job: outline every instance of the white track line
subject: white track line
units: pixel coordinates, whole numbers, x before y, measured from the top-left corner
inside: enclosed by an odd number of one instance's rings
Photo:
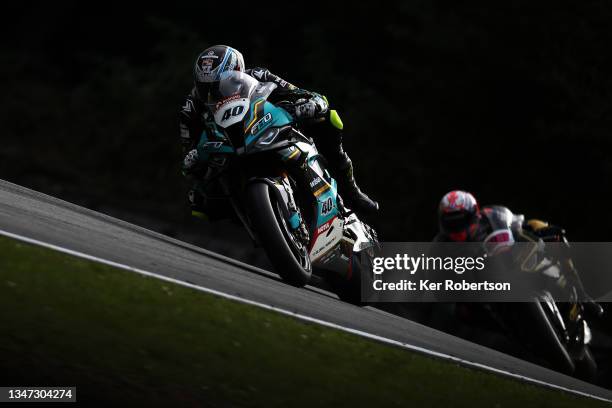
[[[399,347],[431,356],[455,362],[467,366],[499,374],[516,379],[581,396],[612,403],[612,400],[554,384],[483,364],[467,360],[454,356],[420,347],[341,325],[287,310],[274,306],[247,299],[212,289],[200,286],[155,273],[147,271],[80,252],[6,231],[0,229],[0,235],[12,238],[27,243],[36,245],[81,258],[137,273],[146,276],[172,283],[231,300],[276,312],[308,322],[339,330],[383,343]]]

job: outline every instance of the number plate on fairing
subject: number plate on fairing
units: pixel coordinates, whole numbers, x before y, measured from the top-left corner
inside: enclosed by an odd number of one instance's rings
[[[214,117],[216,124],[222,128],[226,128],[243,120],[249,108],[249,100],[246,98],[240,98],[238,99],[230,100],[227,102],[222,102],[215,112]]]

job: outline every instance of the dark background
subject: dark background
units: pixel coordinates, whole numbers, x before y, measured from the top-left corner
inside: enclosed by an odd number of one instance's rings
[[[611,144],[612,5],[605,1],[568,3],[464,1],[394,1],[373,5],[328,3],[324,6],[301,1],[297,10],[286,4],[225,3],[213,9],[208,2],[182,2],[160,7],[105,3],[85,4],[64,2],[4,8],[0,40],[0,177],[128,219],[142,218],[146,224],[164,223],[159,229],[176,236],[189,222],[180,166],[177,111],[191,84],[192,63],[199,52],[212,44],[225,43],[241,50],[248,66],[264,66],[298,86],[326,94],[345,122],[345,144],[355,163],[359,183],[384,206],[376,225],[384,241],[429,240],[435,234],[437,202],[449,189],[462,188],[473,192],[483,204],[498,203],[531,217],[540,217],[566,227],[573,241],[609,240],[610,189],[608,182],[612,169],[608,154]]]

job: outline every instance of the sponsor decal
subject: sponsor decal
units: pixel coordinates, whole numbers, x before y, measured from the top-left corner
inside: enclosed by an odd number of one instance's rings
[[[317,235],[319,235],[323,233],[329,229],[331,224],[331,220],[330,222],[328,222],[319,227],[317,231]]]
[[[201,59],[197,65],[196,67],[196,71],[197,77],[199,81],[205,81],[209,80],[212,73],[212,61],[210,60],[203,60]]]
[[[322,181],[320,177],[318,175],[315,179],[310,182],[310,187],[312,188],[314,187]]]
[[[237,93],[232,95],[231,95],[220,101],[215,105],[215,110],[219,110],[222,106],[230,102],[235,100],[240,99],[240,95]]]
[[[182,106],[182,110],[186,112],[190,112],[194,110],[194,108],[193,101],[190,99],[186,99],[185,104],[186,105]]]
[[[251,129],[251,134],[255,134],[261,130],[268,123],[272,120],[272,116],[271,113],[267,113],[267,114],[254,124],[252,128]]]
[[[288,82],[280,78],[276,78],[274,82],[275,82],[281,86],[282,88],[286,88],[288,84]]]
[[[210,74],[212,71],[213,60],[208,57],[202,57],[199,62],[199,67],[198,67],[201,74]]]
[[[324,224],[319,227],[316,232],[315,236],[311,242],[311,256],[314,260],[319,255],[325,252],[338,243],[338,239],[329,239],[322,238],[324,243],[319,247],[315,249],[315,248],[321,239],[321,235],[326,232],[329,234],[333,229],[333,223],[338,219],[335,217],[330,220]]]
[[[264,74],[264,70],[254,70],[253,72],[252,70],[253,76],[254,76],[259,79],[262,79]]]

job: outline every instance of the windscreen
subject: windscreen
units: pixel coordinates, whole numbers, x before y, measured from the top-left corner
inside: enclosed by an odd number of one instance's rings
[[[244,73],[237,71],[229,71],[221,75],[221,79],[211,90],[209,94],[208,104],[210,109],[213,113],[215,121],[220,127],[225,128],[242,121],[248,110],[249,106],[250,97],[259,83],[256,79]]]

